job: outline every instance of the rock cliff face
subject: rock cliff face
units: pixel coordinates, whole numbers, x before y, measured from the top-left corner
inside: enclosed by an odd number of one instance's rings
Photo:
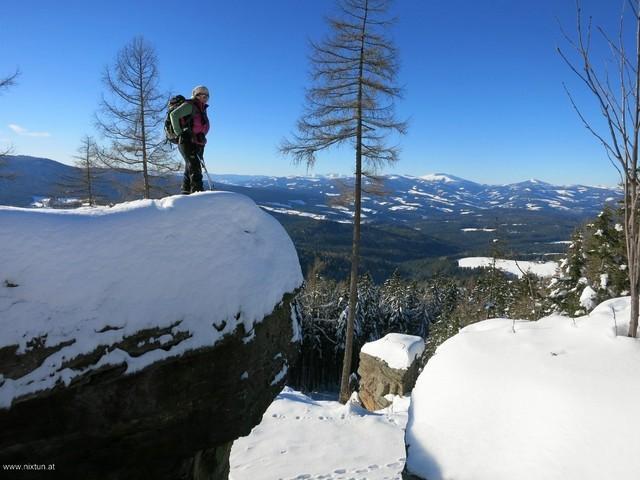
[[[408,369],[395,369],[388,366],[384,361],[361,352],[358,373],[361,377],[359,387],[358,396],[363,406],[369,410],[373,411],[385,408],[392,403],[383,397],[388,394],[395,395],[407,395],[412,389],[418,376],[419,366],[419,361],[414,362]]]
[[[246,435],[259,423],[263,413],[284,385],[287,367],[295,361],[298,344],[293,341],[296,320],[292,315],[292,294],[288,294],[272,314],[256,325],[249,341],[242,325],[214,346],[189,352],[181,357],[161,361],[139,372],[124,375],[125,365],[114,365],[91,371],[74,379],[68,387],[61,386],[16,400],[11,409],[0,410],[0,463],[48,465],[55,464],[56,471],[67,478],[118,479],[151,478],[155,479],[228,478],[228,452],[234,439]],[[6,348],[2,350],[2,373],[7,379],[25,372],[46,349],[34,348],[28,355],[11,355]],[[133,352],[144,339],[157,338],[159,331],[147,331],[125,339],[118,347]],[[91,362],[92,355],[75,361],[75,368],[83,368],[82,362]]]
[[[296,359],[300,337],[298,315],[293,298],[303,279],[294,246],[281,225],[246,197],[226,192],[211,192],[152,201],[139,201],[108,208],[62,211],[0,208],[0,402],[0,464],[25,465],[43,476],[51,475],[48,466],[55,466],[56,477],[71,479],[227,479],[229,450],[234,439],[248,434],[285,383],[288,368]]]
[[[419,373],[420,363],[418,359],[424,349],[424,342],[420,337],[391,333],[381,339],[364,345],[360,353],[360,361],[358,371],[360,378],[358,396],[363,406],[369,410],[373,411],[385,408],[392,403],[384,397],[388,395],[407,395],[413,388]]]

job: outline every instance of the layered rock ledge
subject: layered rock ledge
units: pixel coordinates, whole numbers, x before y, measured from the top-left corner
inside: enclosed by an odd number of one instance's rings
[[[0,330],[0,461],[13,464],[55,465],[57,474],[70,478],[227,478],[229,448],[235,438],[248,434],[285,383],[287,369],[296,357],[299,338],[298,316],[292,296],[303,280],[293,244],[280,224],[244,196],[223,192],[209,192],[185,197],[170,197],[162,200],[132,202],[108,208],[61,211],[0,207]]]

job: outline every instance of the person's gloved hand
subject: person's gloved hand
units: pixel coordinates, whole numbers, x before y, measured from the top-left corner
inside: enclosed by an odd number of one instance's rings
[[[179,138],[179,142],[180,144],[191,143],[191,139],[192,135],[191,136],[191,131],[187,129],[186,129],[180,134]]]

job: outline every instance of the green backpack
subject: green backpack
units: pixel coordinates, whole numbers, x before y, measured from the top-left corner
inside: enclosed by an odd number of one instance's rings
[[[179,144],[179,137],[174,131],[172,124],[171,125],[170,113],[184,103],[190,101],[181,95],[177,95],[169,99],[167,113],[165,118],[164,127],[166,142],[175,144]],[[187,118],[181,119],[181,124],[188,122]]]

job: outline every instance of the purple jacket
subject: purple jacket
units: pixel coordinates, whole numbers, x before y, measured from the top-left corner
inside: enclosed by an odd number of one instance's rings
[[[193,119],[192,130],[195,135],[202,134],[206,135],[208,133],[210,126],[206,113],[206,109],[208,108],[208,104],[203,104],[196,99],[192,101],[193,108]]]

